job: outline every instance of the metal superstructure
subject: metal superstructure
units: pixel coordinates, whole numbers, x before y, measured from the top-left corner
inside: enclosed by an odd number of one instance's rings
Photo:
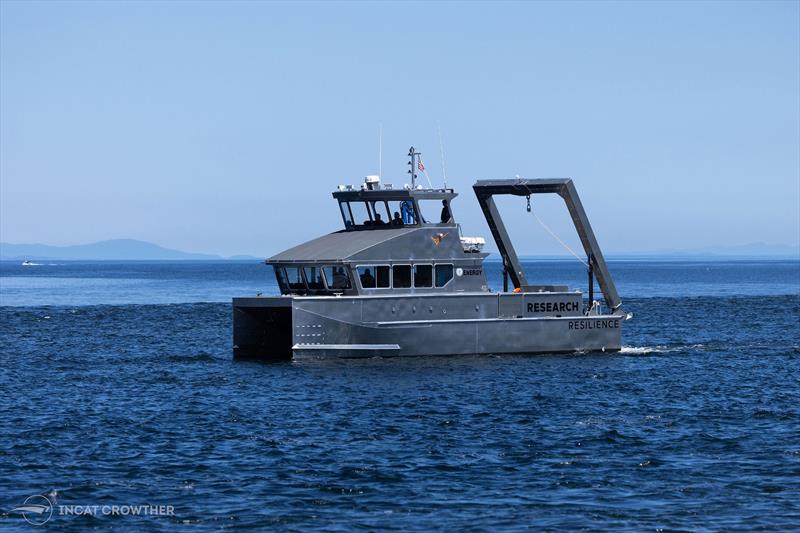
[[[511,242],[493,199],[494,195],[512,195],[529,197],[536,194],[557,194],[564,200],[587,257],[589,268],[589,290],[592,291],[592,275],[596,276],[607,304],[613,311],[620,307],[621,301],[597,241],[572,180],[568,178],[558,179],[517,179],[510,180],[479,180],[472,186],[493,236],[510,274],[515,286],[522,288],[528,286],[524,271]]]

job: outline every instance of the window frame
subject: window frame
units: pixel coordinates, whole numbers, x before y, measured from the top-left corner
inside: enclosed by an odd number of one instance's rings
[[[322,273],[322,265],[304,265],[300,267],[302,271],[302,275],[305,282],[306,288],[307,293],[323,293],[328,291],[327,287],[324,280],[324,273]],[[308,278],[306,271],[306,269],[310,269],[315,268],[320,271],[320,277],[322,280],[322,288],[312,287],[311,283]]]
[[[433,280],[433,285],[435,289],[441,289],[447,287],[455,278],[455,267],[454,263],[434,263]],[[450,277],[447,282],[443,285],[439,286],[437,285],[436,270],[437,266],[451,266],[451,273]]]
[[[412,266],[412,284],[413,288],[425,289],[434,288],[435,286],[435,269],[433,263],[414,263]],[[431,283],[429,286],[417,286],[416,281],[416,266],[427,266],[431,267],[431,277],[430,275]]]
[[[287,294],[307,294],[312,290],[309,289],[307,281],[305,277],[304,269],[304,265],[283,265],[280,267],[284,272],[284,274],[287,285]],[[297,269],[300,273],[300,277],[303,283],[303,288],[295,288],[291,287],[291,283],[286,272],[286,268],[293,268]]]
[[[328,291],[333,292],[351,290],[353,286],[352,283],[350,274],[346,265],[326,264],[321,267],[323,280],[326,287]],[[328,268],[333,269],[342,268],[347,281],[347,287],[334,288],[332,278],[329,282],[327,273],[324,270]]]
[[[288,279],[286,275],[285,268],[283,265],[273,265],[273,267],[281,294],[287,294],[291,293],[291,289],[289,287]]]
[[[371,219],[373,223],[373,227],[381,227],[385,225],[390,225],[392,215],[389,208],[387,200],[383,199],[378,199],[374,200],[369,200],[365,202],[370,210]],[[383,224],[379,226],[374,224],[377,219],[376,214],[381,214]],[[380,212],[377,207],[378,204],[382,204],[384,211]]]
[[[346,229],[351,229],[356,225],[353,216],[349,201],[339,201],[340,210],[343,218],[344,225]],[[348,225],[348,219],[350,223]],[[347,218],[349,214],[349,219]]]
[[[374,217],[370,201],[358,199],[359,200],[350,200],[346,201],[353,225],[350,227],[357,228],[368,228],[373,227]],[[353,213],[351,203],[360,203],[364,205],[367,216],[369,220],[368,224],[363,223],[366,221],[359,222],[356,219]]]
[[[406,198],[400,197],[381,197],[373,199],[362,197],[347,199],[343,198],[337,199],[345,230],[359,230],[388,227],[399,227],[392,224],[394,210],[398,211],[402,218],[403,211],[402,204],[407,203],[411,220],[402,224],[406,226],[434,225],[435,222],[423,221],[422,212],[419,199],[412,196]],[[375,225],[376,213],[380,213],[383,224],[379,226]],[[355,204],[363,204],[365,209],[352,209]],[[425,202],[432,202],[434,199],[426,199]],[[357,211],[361,217],[355,217]]]
[[[358,281],[358,285],[361,290],[388,290],[392,289],[393,280],[392,277],[392,265],[387,263],[380,263],[376,264],[358,264],[355,268]],[[373,275],[376,281],[376,287],[363,287],[361,280],[361,275],[359,271],[360,268],[371,268],[375,271]],[[389,283],[387,287],[378,287],[377,284],[378,280],[377,273],[377,267],[387,267],[389,271]]]
[[[413,282],[413,265],[410,263],[397,263],[391,265],[391,274],[392,272],[391,281],[391,286],[394,290],[396,288],[399,289],[410,289],[414,287]],[[394,271],[394,267],[405,267],[409,267],[409,286],[405,287],[399,287],[395,286]]]

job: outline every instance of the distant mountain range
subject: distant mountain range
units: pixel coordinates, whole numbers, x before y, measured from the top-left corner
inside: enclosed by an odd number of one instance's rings
[[[668,249],[640,254],[617,254],[615,255],[648,256],[693,257],[752,257],[800,259],[800,246],[790,246],[786,244],[770,244],[763,242],[755,242],[747,244],[740,244],[733,246],[712,246],[704,248],[692,248],[685,250]]]
[[[40,244],[22,244],[0,243],[0,260],[13,260],[17,261],[32,260],[258,260],[263,258],[245,255],[226,257],[212,254],[192,253],[166,248],[152,243],[131,239],[114,239],[89,244],[66,246],[56,246]],[[684,258],[688,259],[739,258],[791,258],[800,259],[800,247],[762,243],[752,243],[744,245],[690,249],[668,249],[646,252],[623,253],[619,252],[610,252],[605,255],[611,259],[657,259]],[[521,257],[533,259],[551,258],[558,259],[566,257],[562,255],[522,255]]]
[[[665,249],[649,252],[608,254],[613,257],[661,257],[710,258],[716,257],[725,258],[789,258],[800,259],[800,246],[795,246],[757,242],[739,245],[709,247],[690,249]]]
[[[688,249],[666,249],[638,252],[604,252],[604,256],[608,259],[626,260],[631,259],[657,259],[666,260],[675,259],[702,260],[725,259],[795,259],[800,260],[800,246],[773,244],[759,242],[739,245],[711,247]],[[565,254],[537,254],[533,255],[523,254],[519,256],[524,259],[566,259],[572,256]],[[578,248],[576,252],[582,255],[582,250]],[[492,255],[495,259],[497,255],[495,251]]]
[[[55,246],[40,244],[22,244],[0,243],[0,260],[161,260],[253,260],[260,259],[252,256],[241,256],[223,257],[218,255],[186,252],[165,248],[152,243],[131,239],[114,239],[89,244],[66,246]]]

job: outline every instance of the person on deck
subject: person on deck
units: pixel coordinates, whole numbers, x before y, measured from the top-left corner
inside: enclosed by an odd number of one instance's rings
[[[402,226],[405,224],[404,223],[399,212],[395,211],[391,223],[391,225],[396,226]]]
[[[405,200],[401,202],[401,208],[402,216],[404,224],[415,224],[414,215],[413,204],[409,200]]]
[[[447,200],[442,200],[443,207],[441,213],[441,223],[449,223],[453,222],[452,214],[451,213]]]

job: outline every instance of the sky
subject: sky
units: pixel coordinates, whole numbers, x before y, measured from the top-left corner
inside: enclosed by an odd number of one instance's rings
[[[466,235],[491,236],[470,187],[477,178],[573,177],[603,250],[614,253],[724,246],[755,242],[797,245],[800,241],[800,2],[664,2],[465,3],[81,2],[0,2],[0,241],[65,245],[131,237],[186,251],[266,256],[343,226],[331,193],[340,183],[361,184],[365,175],[379,173],[379,132],[382,127],[382,176],[397,186],[407,181],[406,155],[411,144],[421,152],[435,186],[443,184],[439,123],[448,185],[461,193],[452,208]],[[520,254],[549,254],[563,251],[516,198],[500,204]],[[535,213],[573,248],[579,246],[566,211],[557,198],[534,198]]]

